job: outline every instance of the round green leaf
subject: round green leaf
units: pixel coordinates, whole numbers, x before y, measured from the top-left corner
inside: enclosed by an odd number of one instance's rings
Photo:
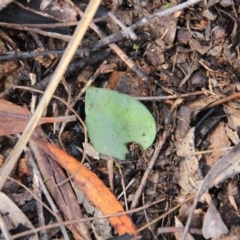
[[[137,100],[127,95],[119,93],[115,91],[99,88],[89,87],[86,92],[85,104],[86,122],[89,137],[95,149],[100,153],[117,158],[121,160],[125,160],[125,156],[128,151],[126,144],[133,142],[139,144],[143,149],[147,149],[152,143],[156,134],[156,125],[153,117],[145,106]]]

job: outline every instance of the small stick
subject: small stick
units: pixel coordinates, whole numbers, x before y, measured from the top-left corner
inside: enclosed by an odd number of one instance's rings
[[[134,97],[138,100],[143,101],[158,101],[171,99],[184,98],[192,96],[195,96],[205,94],[205,92],[203,91],[197,91],[195,92],[183,94],[176,94],[168,96],[157,96],[141,97]]]

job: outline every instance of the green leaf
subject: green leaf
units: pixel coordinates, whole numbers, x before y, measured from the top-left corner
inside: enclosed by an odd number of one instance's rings
[[[133,142],[138,144],[145,150],[151,145],[154,140],[156,133],[156,125],[153,117],[145,106],[137,100],[127,95],[119,93],[115,91],[99,88],[89,87],[86,92],[85,105],[86,119],[86,123],[90,140],[96,150],[103,154],[117,158],[121,160],[125,160],[125,156],[128,151],[126,144]]]

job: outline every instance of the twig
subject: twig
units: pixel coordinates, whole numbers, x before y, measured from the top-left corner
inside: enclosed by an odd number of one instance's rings
[[[33,183],[34,195],[38,197],[38,199],[42,200],[42,194],[40,188],[40,181],[38,175],[36,173],[35,169],[33,169]],[[36,201],[36,205],[38,218],[38,222],[39,226],[44,226],[45,224],[45,222],[43,210],[43,205],[38,201]],[[46,230],[42,230],[39,234],[40,239],[43,240],[48,240],[47,232]]]
[[[184,227],[162,227],[158,229],[158,234],[171,233],[176,233],[176,232],[180,233],[184,231]],[[190,228],[189,231],[190,233],[195,234],[202,235],[202,230],[194,228]]]
[[[192,96],[195,96],[205,94],[205,92],[203,91],[197,91],[195,92],[183,94],[176,94],[168,96],[157,96],[141,97],[134,97],[138,100],[143,101],[158,101],[171,99],[184,98]]]
[[[196,195],[196,193],[194,193],[188,197],[182,202],[176,206],[172,208],[168,211],[152,221],[150,223],[143,226],[136,231],[139,232],[140,232],[146,228],[150,225],[151,225],[161,220],[162,219],[163,219],[168,215],[172,213],[182,206],[184,204],[193,199]]]
[[[85,13],[80,22],[74,33],[73,37],[67,47],[58,66],[55,71],[49,84],[35,112],[29,121],[20,139],[14,148],[5,161],[3,165],[0,170],[0,188],[1,190],[8,176],[15,165],[20,155],[27,143],[36,127],[39,120],[43,112],[50,101],[52,96],[56,89],[58,85],[61,78],[66,70],[68,65],[72,58],[88,27],[100,3],[100,0],[91,0],[87,8]]]
[[[127,37],[128,39],[129,37],[133,40],[137,40],[137,36],[136,35],[133,31],[129,29],[111,12],[108,12],[108,14],[115,23],[119,25],[122,29],[123,30],[124,30]]]

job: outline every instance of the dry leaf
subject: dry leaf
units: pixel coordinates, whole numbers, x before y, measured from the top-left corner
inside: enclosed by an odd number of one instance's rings
[[[95,159],[99,160],[100,156],[99,158],[99,152],[89,143],[83,143],[83,146],[86,151],[86,154],[91,157]]]
[[[218,149],[231,147],[230,146],[231,144],[226,133],[225,128],[225,124],[222,122],[221,121],[218,125],[207,139],[208,140],[210,144],[208,148],[209,150],[213,149],[212,150]],[[213,151],[212,153],[208,154],[205,155],[207,165],[212,166],[228,151],[226,150],[221,150],[219,151]]]
[[[100,236],[104,239],[106,239],[112,237],[111,231],[112,233],[112,228],[109,223],[109,221],[105,218],[102,219],[97,219],[93,221],[94,229],[95,233],[99,236]],[[94,217],[98,218],[99,217],[103,216],[102,212],[96,208],[95,209]]]
[[[217,210],[211,199],[210,195],[205,193],[202,197],[209,205],[209,207],[203,221],[203,226],[202,228],[203,236],[207,239],[215,237],[215,238],[228,233],[228,230],[226,226],[223,222],[221,216]]]
[[[191,109],[192,113],[193,116],[191,117],[195,117],[197,114],[198,113],[204,108],[208,105],[220,99],[220,96],[214,95],[209,95],[211,96],[206,96],[198,98],[197,100],[187,106]]]
[[[194,128],[193,128],[189,130],[184,139],[178,139],[176,143],[177,152],[177,156],[183,158],[180,163],[179,172],[179,177],[178,182],[181,187],[186,191],[189,193],[192,193],[197,191],[199,186],[201,183],[201,175],[199,172],[198,161],[197,157],[195,153],[194,142]]]
[[[110,191],[97,176],[74,158],[61,149],[45,141],[38,139],[33,139],[38,148],[52,159],[59,163],[62,167],[70,173],[74,175],[74,180],[78,185],[81,190],[88,199],[105,215],[118,213],[125,211],[121,205]],[[126,215],[122,215],[117,217],[110,217],[109,220],[113,227],[114,226],[117,231],[119,235],[127,233],[131,234],[136,232],[136,228],[129,217]]]
[[[238,129],[236,128],[240,126],[240,114],[239,109],[233,107],[227,106],[229,105],[224,105],[224,110],[225,112],[228,116],[228,124],[230,128],[236,131]]]
[[[5,100],[0,99],[0,136],[15,134],[23,132],[31,116],[31,114],[28,110],[21,107]],[[54,118],[42,117],[40,120],[38,124],[39,125],[46,123],[65,122],[71,121],[75,121],[77,117],[73,116],[65,116],[63,117],[52,117]]]
[[[203,55],[204,54],[208,52],[210,47],[209,46],[205,46],[201,45],[198,41],[192,38],[191,40],[190,38],[189,44],[192,49],[198,52]]]
[[[225,126],[225,130],[227,134],[227,135],[231,141],[235,144],[237,144],[239,141],[239,137],[237,131],[233,131],[232,129],[227,126]]]
[[[187,234],[188,229],[191,222],[191,218],[193,213],[202,194],[212,187],[217,185],[221,182],[239,173],[240,173],[240,166],[239,162],[240,158],[240,143],[239,143],[234,147],[216,163],[208,173],[204,179],[201,185],[198,190],[198,192],[191,210],[191,213],[188,218],[184,232],[184,235]]]
[[[25,227],[25,230],[34,230],[34,226],[32,224],[20,209],[13,203],[11,199],[7,197],[4,193],[0,192],[0,203],[1,201],[0,208],[0,212],[3,216],[6,215],[11,222],[13,228],[17,228],[20,226],[22,226],[23,230]],[[39,239],[37,234],[32,234],[24,237],[27,239],[33,240],[37,240]]]
[[[7,6],[7,5],[13,1],[14,0],[0,0],[0,10]]]
[[[183,228],[184,226],[176,216],[174,216],[175,222],[175,227],[179,228]],[[176,239],[180,240],[182,236],[182,232],[175,232],[174,234],[176,238]],[[191,234],[188,233],[186,239],[187,240],[194,240],[194,239]]]
[[[52,160],[51,156],[47,155],[43,149],[39,147],[38,143],[31,139],[29,143],[32,150],[37,161],[40,170],[43,177],[46,181],[46,185],[66,220],[74,220],[82,218],[82,212],[75,195],[69,182],[65,182],[65,183],[59,186],[56,185],[60,183],[66,179],[67,177],[63,170],[56,162]],[[90,240],[91,238],[89,231],[84,223],[76,223],[67,226],[72,232],[75,240]],[[35,130],[35,134],[37,134],[42,137],[45,135],[38,129]]]

